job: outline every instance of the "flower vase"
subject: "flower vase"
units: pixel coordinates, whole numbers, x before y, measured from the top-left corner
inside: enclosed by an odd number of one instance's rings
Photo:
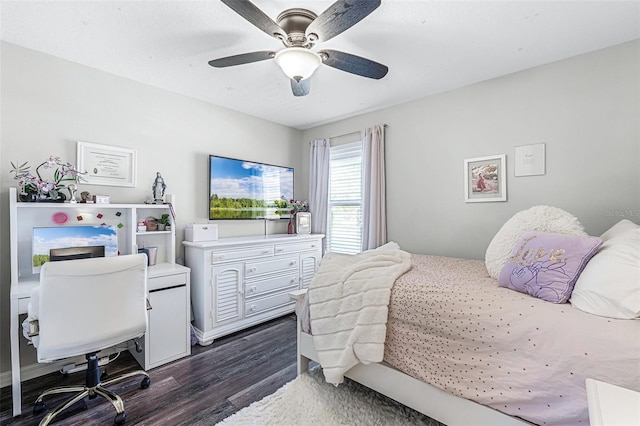
[[[17,196],[19,197],[19,201],[24,202],[37,202],[38,200],[39,194],[35,192],[22,192]]]
[[[288,234],[294,234],[295,232],[295,227],[293,221],[293,216],[290,216],[287,231],[288,229]]]

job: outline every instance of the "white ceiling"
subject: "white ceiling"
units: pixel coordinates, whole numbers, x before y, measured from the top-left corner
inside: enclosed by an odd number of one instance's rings
[[[299,129],[303,129],[452,89],[635,39],[640,38],[640,1],[413,1],[383,0],[380,7],[358,24],[325,43],[319,43],[313,50],[329,48],[355,54],[388,65],[389,73],[381,80],[370,80],[322,65],[313,76],[310,95],[298,99],[292,95],[288,80],[272,60],[220,69],[212,68],[206,62],[215,58],[259,50],[278,50],[283,45],[249,23],[220,1],[206,1],[1,1],[0,6],[2,40],[215,104]],[[302,6],[319,14],[331,5],[333,1],[281,0],[253,0],[255,4],[274,20],[282,10]]]

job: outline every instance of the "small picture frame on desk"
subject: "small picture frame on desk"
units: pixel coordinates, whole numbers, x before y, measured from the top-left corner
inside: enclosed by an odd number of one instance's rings
[[[311,234],[311,212],[298,212],[296,215],[296,234]]]
[[[93,199],[92,202],[96,204],[108,204],[110,203],[110,199],[108,195],[93,195]]]

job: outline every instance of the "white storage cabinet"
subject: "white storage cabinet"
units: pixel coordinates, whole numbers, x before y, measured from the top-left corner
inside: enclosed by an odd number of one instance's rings
[[[280,235],[225,238],[210,242],[184,242],[186,265],[191,269],[192,285],[192,303],[196,336],[201,345],[211,344],[214,339],[294,311],[295,304],[288,296],[289,291],[308,287],[316,271],[322,255],[322,234],[288,235]]]
[[[130,345],[130,351],[139,364],[146,370],[154,368],[191,354],[190,303],[190,270],[182,265],[163,263],[148,268],[148,300],[152,308],[148,312],[148,328],[143,341],[139,342],[143,348],[143,352],[137,352],[134,345]]]

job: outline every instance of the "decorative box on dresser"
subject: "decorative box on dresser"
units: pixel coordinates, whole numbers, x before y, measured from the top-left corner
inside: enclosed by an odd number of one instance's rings
[[[279,234],[275,235],[226,238],[208,242],[183,242],[185,249],[185,263],[191,269],[192,285],[191,295],[194,318],[193,324],[199,344],[210,345],[214,339],[294,311],[295,304],[288,295],[290,291],[308,287],[316,271],[322,256],[322,234]]]
[[[160,205],[144,204],[101,204],[18,202],[16,188],[9,188],[11,279],[10,299],[11,321],[10,327],[13,409],[14,416],[21,415],[21,381],[53,371],[61,366],[55,363],[27,367],[25,377],[21,375],[19,315],[27,313],[32,289],[39,284],[39,275],[32,270],[32,233],[34,227],[50,227],[76,225],[111,225],[117,229],[118,250],[120,254],[136,254],[139,248],[157,247],[156,264],[148,268],[148,297],[152,308],[149,312],[148,331],[139,343],[145,350],[137,353],[132,343],[130,351],[143,368],[147,370],[191,354],[190,335],[190,271],[187,267],[175,264],[175,226],[171,230],[142,232],[138,230],[137,223],[149,217],[158,217],[164,214],[171,214],[171,207],[167,204]],[[167,200],[173,203],[174,197],[167,194]]]

